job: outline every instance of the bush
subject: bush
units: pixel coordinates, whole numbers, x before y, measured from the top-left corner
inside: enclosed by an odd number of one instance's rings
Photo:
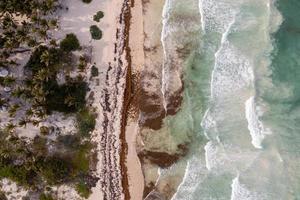
[[[52,196],[49,194],[42,193],[39,198],[39,200],[54,200]]]
[[[88,87],[86,82],[78,80],[69,80],[66,84],[59,86],[58,87],[57,83],[53,84],[48,91],[50,91],[46,98],[46,108],[48,113],[52,111],[57,111],[67,113],[77,112],[79,110],[84,107],[86,102],[85,99],[86,94]]]
[[[40,47],[36,48],[32,55],[31,55],[29,60],[25,66],[26,69],[28,69],[32,70],[33,74],[34,75],[41,69],[50,67],[52,72],[57,70],[56,66],[58,66],[61,62],[62,61],[61,56],[62,53],[60,49],[54,48],[49,48],[45,46],[38,46]],[[43,62],[42,61],[42,55],[46,52],[48,52],[49,56],[48,62],[48,66]]]
[[[104,17],[104,13],[102,11],[99,11],[93,16],[93,20],[97,22],[100,22],[100,19]]]
[[[102,32],[96,25],[92,25],[90,28],[90,32],[92,37],[92,39],[96,40],[100,40],[102,37]]]
[[[76,190],[80,196],[84,198],[88,198],[90,196],[91,192],[90,188],[83,182],[82,181],[76,185]]]
[[[37,162],[36,164],[41,174],[46,180],[48,184],[55,184],[62,183],[67,177],[68,179],[71,173],[72,167],[65,159],[62,159],[58,157],[48,157],[50,158],[43,159],[43,158],[38,161]]]
[[[32,153],[36,154],[34,155],[42,156],[47,155],[48,151],[47,144],[47,139],[39,136],[37,136],[33,139],[32,148]]]
[[[94,130],[96,122],[95,117],[95,115],[91,113],[90,112],[88,108],[84,108],[78,113],[77,114],[78,131],[79,133],[82,137],[86,137],[89,136],[90,132]]]
[[[64,51],[68,52],[78,50],[80,48],[80,44],[78,39],[77,38],[75,34],[71,33],[72,34],[67,34],[65,39],[62,40],[60,44],[60,48]]]
[[[66,148],[71,151],[78,150],[78,146],[80,146],[80,137],[76,135],[59,135],[57,138],[57,142],[60,148],[61,145],[64,148]]]
[[[49,185],[56,185],[68,182],[76,184],[81,180],[85,179],[88,175],[90,167],[89,164],[90,152],[92,147],[91,143],[87,141],[83,142],[80,137],[79,134],[73,135],[60,136],[56,144],[57,149],[63,149],[62,151],[49,153],[47,147],[47,139],[42,137],[35,137],[33,143],[29,144],[22,142],[18,137],[12,137],[8,140],[5,140],[9,133],[5,133],[0,130],[0,152],[2,152],[0,156],[0,179],[7,178],[26,188],[35,189],[41,185],[44,185],[43,181]],[[81,185],[80,190],[83,195],[87,196],[89,189]],[[42,194],[39,199],[46,200],[51,200],[51,196]]]
[[[91,69],[91,73],[92,77],[95,77],[99,75],[99,72],[97,67],[93,65]]]
[[[72,155],[72,166],[73,164],[75,174],[87,174],[89,170],[90,166],[89,165],[89,153],[92,147],[90,143],[88,143],[81,145],[77,146],[76,152]]]
[[[93,1],[92,0],[81,0],[85,3],[89,3]]]
[[[6,164],[1,166],[0,169],[0,178],[6,178],[10,179],[15,182],[22,185],[26,186],[30,186],[31,185],[30,181],[34,181],[30,179],[33,178],[37,175],[33,172],[34,171],[28,170],[24,167],[20,166],[14,166],[14,165],[10,163],[6,163]]]

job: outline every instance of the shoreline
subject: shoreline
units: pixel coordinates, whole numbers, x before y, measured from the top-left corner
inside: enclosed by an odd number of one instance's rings
[[[125,60],[127,61],[126,72],[126,78],[124,95],[123,99],[123,103],[121,123],[121,130],[119,138],[121,143],[120,162],[121,171],[122,179],[122,187],[125,200],[130,200],[130,196],[128,176],[127,158],[128,154],[128,144],[126,138],[126,129],[128,117],[128,112],[132,97],[131,79],[132,73],[132,66],[131,50],[129,45],[130,25],[132,16],[131,13],[131,8],[134,7],[134,0],[126,0],[123,2],[122,11],[120,17],[120,23],[123,23],[124,27],[124,33],[122,34],[123,38],[124,45],[122,50],[125,52]],[[119,60],[120,65],[121,64],[121,60]]]

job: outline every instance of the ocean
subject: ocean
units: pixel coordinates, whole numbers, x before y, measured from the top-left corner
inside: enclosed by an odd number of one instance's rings
[[[164,122],[177,142],[185,142],[189,144],[190,150],[188,155],[177,164],[184,173],[184,177],[172,200],[293,200],[300,199],[300,22],[300,0],[292,0],[166,0],[163,15],[163,26],[161,39],[164,50],[165,65],[162,74],[163,94],[169,86],[165,84],[172,67],[174,49],[180,49],[183,53],[181,59],[184,86],[183,95],[183,101],[179,112],[174,116],[166,118]],[[172,62],[167,61],[172,58]]]

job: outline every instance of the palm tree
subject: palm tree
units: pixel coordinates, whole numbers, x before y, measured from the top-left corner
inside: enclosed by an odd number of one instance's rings
[[[40,58],[42,63],[43,63],[47,66],[49,66],[50,56],[49,51],[47,50],[45,50],[42,54]]]
[[[48,23],[49,22],[45,19],[42,19],[41,18],[40,23],[43,28],[48,29],[49,28]]]
[[[0,98],[0,107],[5,106],[7,104],[7,100],[3,98]]]
[[[16,80],[17,79],[12,76],[7,76],[3,79],[5,80],[3,81],[5,86],[9,86],[13,84]]]
[[[46,113],[42,110],[40,109],[35,111],[35,115],[40,119],[43,119],[46,115]]]
[[[14,131],[16,127],[16,125],[10,122],[6,125],[5,130],[6,131],[9,133],[15,132]]]
[[[6,148],[4,148],[2,149],[1,147],[0,152],[0,157],[3,158],[9,158],[11,154],[11,151]]]
[[[69,93],[66,98],[64,100],[64,104],[67,104],[68,106],[69,107],[74,106],[76,103],[76,98],[75,97],[70,95]]]
[[[26,109],[26,113],[25,113],[27,117],[32,117],[34,113],[32,109],[30,107],[27,111]]]
[[[21,118],[18,124],[20,127],[25,127],[25,129],[28,121],[26,118]]]
[[[39,35],[42,39],[46,39],[48,35],[47,34],[47,29],[44,29],[43,27],[39,27],[42,29],[39,29],[38,32]]]
[[[25,93],[25,89],[20,87],[18,87],[12,92],[12,96],[18,98],[19,98]]]
[[[31,121],[34,126],[38,127],[40,122],[41,121],[35,120],[33,120]]]
[[[15,117],[16,113],[20,107],[20,105],[19,104],[15,104],[11,106],[8,111],[10,117]]]
[[[49,21],[49,26],[53,28],[56,28],[58,25],[58,21],[55,19],[53,19]]]
[[[49,68],[43,68],[41,69],[36,73],[34,77],[34,81],[37,81],[38,83],[39,85],[39,83],[44,81],[48,82],[52,75],[52,74]],[[49,61],[44,61],[48,64]]]

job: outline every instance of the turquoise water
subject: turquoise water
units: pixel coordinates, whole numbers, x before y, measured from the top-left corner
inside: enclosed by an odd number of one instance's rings
[[[300,1],[294,0],[286,1],[282,0],[277,3],[278,10],[282,13],[284,20],[278,32],[274,35],[276,44],[277,51],[275,52],[271,67],[272,71],[272,87],[267,91],[262,94],[262,98],[267,102],[270,107],[269,111],[265,115],[264,120],[272,127],[274,134],[266,141],[266,145],[275,148],[281,156],[284,163],[284,168],[282,176],[285,180],[287,190],[289,195],[287,199],[300,199],[300,116],[300,50],[300,23],[298,19],[300,18]]]
[[[287,200],[295,200],[300,199],[300,53],[300,0],[278,0],[276,3],[270,0],[186,0],[167,0],[165,7],[165,17],[162,41],[164,47],[166,58],[174,52],[172,48],[183,47],[188,49],[188,53],[182,65],[184,84],[184,98],[180,112],[174,117],[168,117],[165,122],[176,141],[187,141],[192,144],[190,154],[186,157],[185,176],[175,195],[173,200]]]

